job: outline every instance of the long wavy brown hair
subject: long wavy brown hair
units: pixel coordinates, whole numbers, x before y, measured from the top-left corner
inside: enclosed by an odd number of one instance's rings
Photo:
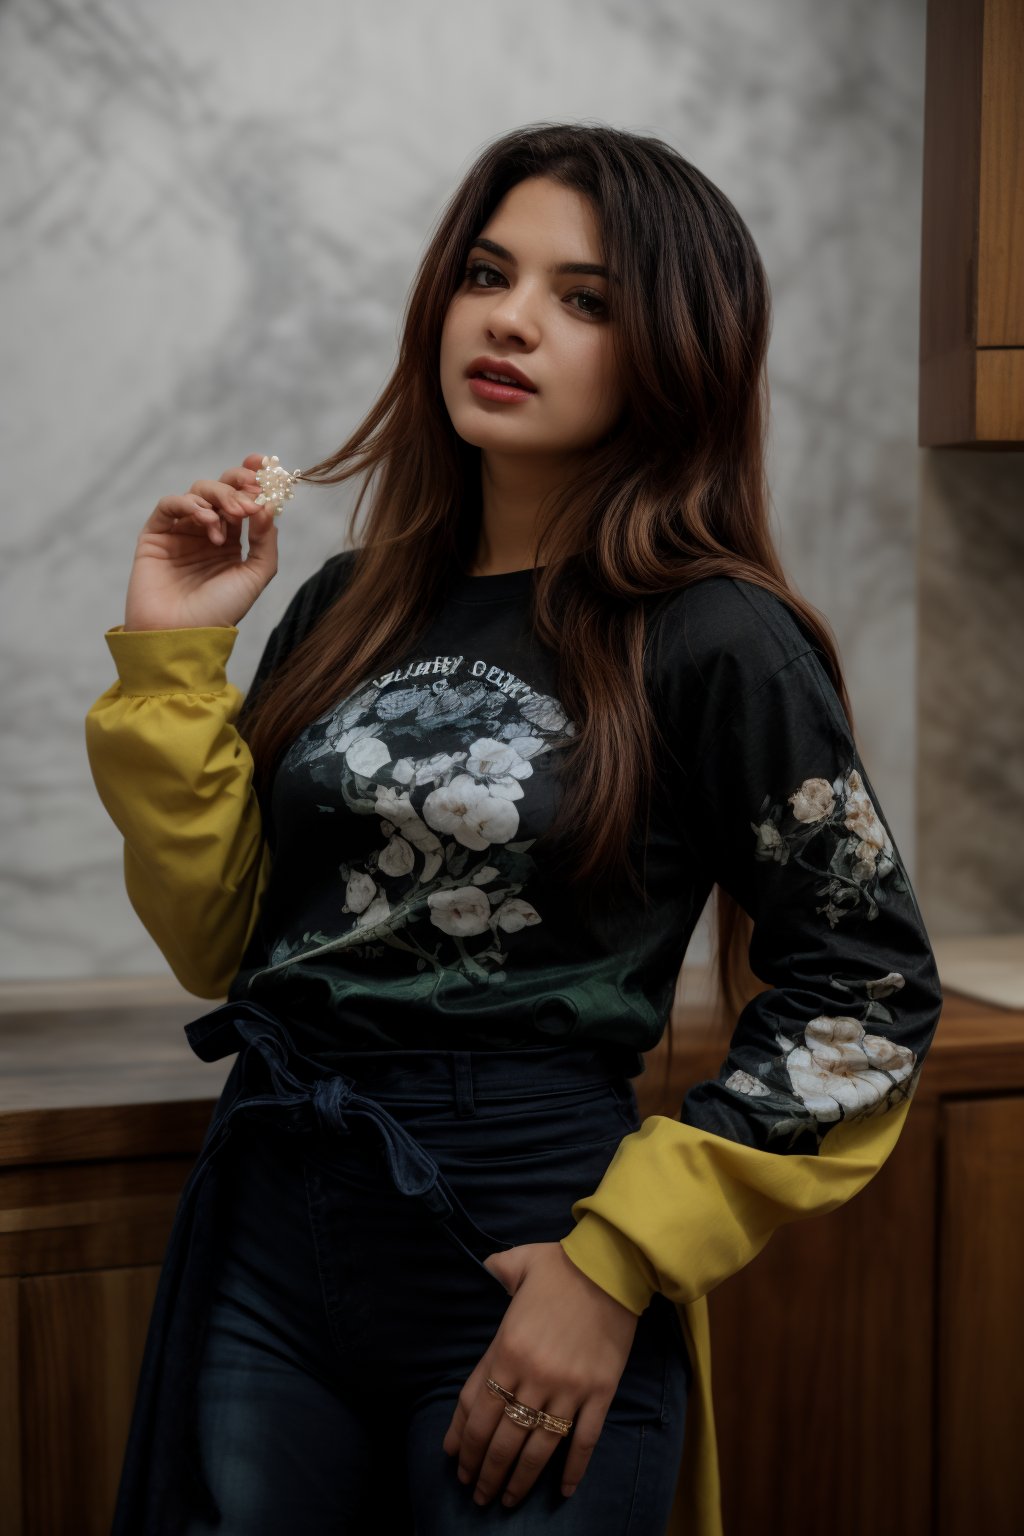
[[[552,826],[538,840],[590,902],[608,901],[623,884],[646,900],[634,863],[649,821],[658,727],[643,673],[652,600],[711,576],[731,576],[760,585],[787,603],[820,649],[852,728],[853,720],[835,641],[826,619],[796,592],[783,570],[771,533],[765,455],[769,400],[766,358],[772,316],[767,278],[750,232],[734,206],[708,178],[663,140],[605,126],[540,122],[506,133],[483,149],[438,217],[407,302],[397,364],[376,403],[336,453],[301,472],[303,480],[330,484],[365,475],[349,519],[347,544],[359,548],[342,600],[332,605],[246,704],[239,719],[254,758],[256,791],[263,801],[280,755],[307,724],[417,641],[441,602],[452,571],[472,568],[481,512],[481,451],[455,434],[439,382],[440,339],[447,306],[465,280],[468,251],[506,191],[527,177],[544,176],[587,197],[596,214],[605,260],[618,279],[613,296],[614,344],[628,399],[620,419],[591,453],[585,469],[543,502],[532,608],[535,635],[556,659],[559,697],[578,731],[562,758],[562,795]],[[708,1041],[723,1047],[745,1002],[762,988],[747,962],[752,920],[721,886],[715,886],[717,1005]],[[673,1030],[670,1024],[663,1087],[669,1082]],[[373,492],[356,542],[354,530],[368,492]]]

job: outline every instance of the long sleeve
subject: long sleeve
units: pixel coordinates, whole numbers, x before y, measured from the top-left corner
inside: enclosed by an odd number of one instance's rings
[[[254,789],[252,756],[235,726],[244,696],[226,677],[226,665],[238,632],[234,626],[125,632],[120,625],[104,634],[119,677],[91,706],[85,723],[88,758],[99,796],[124,839],[124,879],[130,902],[182,986],[199,997],[224,996],[254,927],[271,866]]]
[[[754,1258],[780,1225],[831,1210],[858,1193],[883,1165],[899,1135],[941,1012],[942,993],[931,947],[913,890],[819,651],[771,607],[767,620],[696,668],[704,691],[687,733],[694,745],[678,787],[685,840],[715,882],[721,883],[753,919],[750,968],[767,987],[743,1007],[717,1078],[696,1084],[686,1095],[678,1119],[654,1114],[620,1144],[598,1188],[572,1206],[577,1226],[560,1241],[572,1262],[631,1310],[642,1312],[656,1289],[681,1305],[703,1296]]]
[[[253,781],[254,762],[243,735],[246,711],[267,678],[339,593],[353,566],[353,551],[333,555],[300,586],[268,638],[246,696],[227,679],[226,666],[239,631],[233,626],[125,632],[120,625],[104,632],[119,676],[90,708],[84,721],[88,758],[99,796],[124,839],[124,879],[131,904],[182,985],[200,998],[225,997],[255,929],[271,872],[271,854]]]

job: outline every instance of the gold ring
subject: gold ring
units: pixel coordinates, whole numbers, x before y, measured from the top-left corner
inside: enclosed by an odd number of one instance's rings
[[[541,1427],[564,1436],[570,1433],[574,1420],[549,1414],[542,1410],[531,1408],[521,1402],[507,1389],[502,1387],[491,1378],[486,1378],[486,1386],[490,1391],[505,1400],[505,1413],[520,1426],[529,1428]]]
[[[539,1422],[541,1426],[562,1435],[567,1435],[570,1431],[574,1422],[572,1418],[563,1418],[539,1411]]]
[[[539,1410],[532,1409],[517,1400],[513,1400],[513,1402],[505,1404],[504,1413],[520,1426],[532,1429],[539,1423]]]

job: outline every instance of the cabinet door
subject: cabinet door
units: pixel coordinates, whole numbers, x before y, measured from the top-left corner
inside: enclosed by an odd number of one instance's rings
[[[32,1277],[18,1281],[21,1396],[21,1475],[24,1536],[50,1536],[72,1531],[77,1536],[108,1536],[147,1329],[160,1273],[159,1265]]]
[[[928,0],[926,41],[920,325],[919,445],[1011,449],[1024,445],[1024,41],[1024,9],[1019,0]]]
[[[1024,1420],[1024,1325],[1021,1320],[1021,1297],[1024,1290],[1024,1095],[948,1102],[943,1106],[943,1202],[939,1286],[937,1478],[939,1536],[958,1536],[975,1530],[989,1536],[1015,1536],[1020,1531],[1024,1504],[1024,1456],[1020,1455]]]
[[[4,1277],[0,1282],[0,1536],[22,1536],[20,1385],[19,1373],[18,1320],[18,1280]]]
[[[819,1533],[843,1536],[932,1536],[932,1373],[934,1326],[936,1104],[916,1102],[891,1157],[864,1189],[838,1210],[783,1226],[750,1264],[709,1295],[714,1403],[719,1442],[724,1526],[729,1536],[757,1533]],[[976,1528],[965,1524],[955,1536]]]

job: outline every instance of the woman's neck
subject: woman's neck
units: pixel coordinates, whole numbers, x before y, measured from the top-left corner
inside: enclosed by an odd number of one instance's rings
[[[548,457],[484,453],[481,458],[481,516],[479,537],[470,575],[498,574],[537,566],[536,549],[539,528],[539,509],[544,498],[564,484],[577,469],[576,456],[561,454]]]

